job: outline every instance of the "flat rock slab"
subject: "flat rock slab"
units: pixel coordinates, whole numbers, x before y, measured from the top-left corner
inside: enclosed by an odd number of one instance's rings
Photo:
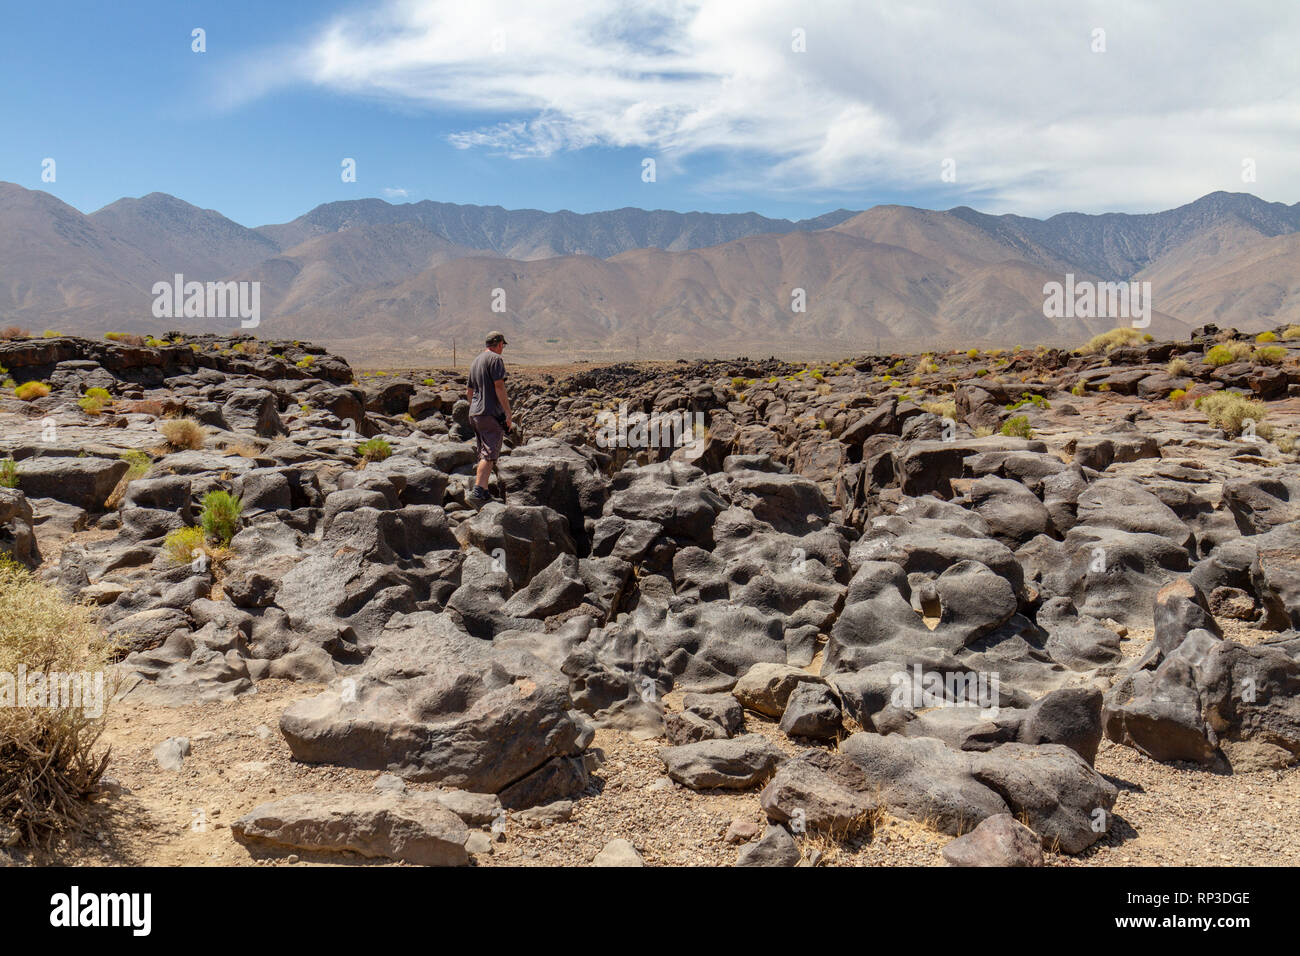
[[[244,843],[260,843],[302,850],[332,852],[350,851],[368,858],[385,858],[426,866],[461,866],[469,863],[465,844],[470,832],[465,823],[437,799],[437,795],[418,793],[404,794],[390,793],[365,794],[299,794],[261,805],[231,825],[232,833]]]

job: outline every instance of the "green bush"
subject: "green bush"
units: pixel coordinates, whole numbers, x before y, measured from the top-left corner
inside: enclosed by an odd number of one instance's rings
[[[1217,367],[1226,365],[1243,360],[1250,354],[1251,348],[1248,343],[1240,342],[1231,342],[1214,345],[1205,355],[1205,363],[1212,366]]]
[[[16,463],[13,458],[7,458],[0,461],[0,487],[11,488],[17,487],[18,483],[18,475]]]
[[[1256,336],[1256,343],[1269,343],[1277,341],[1277,335],[1271,331],[1265,331]]]
[[[1287,352],[1286,348],[1279,346],[1266,346],[1256,349],[1251,356],[1252,360],[1257,363],[1267,365],[1274,365],[1279,364],[1285,359]]]
[[[49,385],[38,381],[30,381],[16,387],[14,391],[17,398],[24,401],[30,401],[48,396],[51,390]]]
[[[1019,400],[1004,406],[1008,410],[1016,410],[1026,405],[1032,405],[1039,408],[1046,409],[1050,408],[1050,403],[1043,396],[1024,392]]]
[[[1026,415],[1012,416],[1001,426],[1000,433],[1006,437],[1018,437],[1027,439],[1032,438],[1033,433]]]
[[[365,461],[381,461],[391,456],[392,452],[391,445],[385,440],[381,438],[373,438],[356,445],[356,452]]]
[[[207,493],[202,500],[201,507],[200,524],[208,538],[216,542],[222,547],[226,547],[238,529],[242,506],[241,499],[224,491],[215,490]]]
[[[148,471],[152,464],[152,460],[148,454],[138,450],[129,450],[118,455],[120,459],[127,462],[129,467],[125,477],[128,481],[141,477]]]
[[[1271,427],[1262,422],[1267,413],[1263,403],[1249,399],[1239,393],[1227,391],[1219,391],[1198,400],[1197,407],[1205,414],[1211,424],[1221,428],[1229,437],[1236,437],[1242,433],[1245,421],[1249,419],[1255,421],[1255,433],[1266,440],[1271,436]]]
[[[164,539],[163,548],[169,559],[176,564],[188,564],[194,559],[194,550],[204,550],[205,540],[205,533],[204,528],[195,526],[176,529],[168,533]]]

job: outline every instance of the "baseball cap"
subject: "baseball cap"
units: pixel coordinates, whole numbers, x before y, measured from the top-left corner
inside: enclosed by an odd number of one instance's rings
[[[490,331],[486,337],[485,343],[490,346],[496,344],[498,341],[502,344],[508,344],[503,333],[499,331]]]

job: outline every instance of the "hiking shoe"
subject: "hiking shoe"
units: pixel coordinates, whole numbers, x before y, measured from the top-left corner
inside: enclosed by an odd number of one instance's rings
[[[475,485],[467,497],[468,501],[477,509],[493,499],[487,490]]]

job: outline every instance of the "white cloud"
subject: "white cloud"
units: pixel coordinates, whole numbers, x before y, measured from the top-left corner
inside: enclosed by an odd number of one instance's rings
[[[389,198],[408,198],[409,194],[408,190],[404,188],[386,187],[381,191]]]
[[[1045,3],[1034,0],[875,0],[871,4],[846,2],[539,0],[523,5],[505,0],[402,0],[333,20],[292,64],[298,78],[346,94],[381,98],[467,117],[452,144],[523,158],[597,146],[640,148],[690,173],[694,156],[722,157],[727,171],[699,183],[701,190],[824,195],[850,191],[935,193],[945,157],[958,164],[951,205],[978,198],[980,208],[1035,214],[1070,209],[1154,209],[1179,204],[1214,189],[1249,191],[1281,200],[1300,177],[1300,153],[1292,148],[1300,131],[1300,5],[1251,0],[1229,4],[1208,0]],[[1240,172],[1243,157],[1257,160],[1258,183],[1242,183]],[[1093,29],[1105,29],[1106,53],[1091,52]],[[807,52],[790,49],[794,29],[806,31]]]

